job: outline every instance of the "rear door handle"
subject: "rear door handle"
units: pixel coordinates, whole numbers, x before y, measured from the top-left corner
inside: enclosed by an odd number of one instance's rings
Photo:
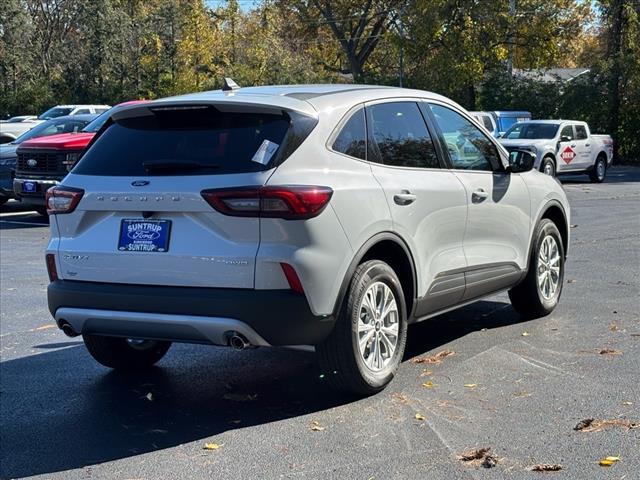
[[[393,198],[396,204],[401,206],[405,206],[409,205],[415,201],[417,197],[413,194],[411,194],[409,190],[402,190],[400,194],[395,194]]]
[[[589,147],[590,145],[590,143],[585,144],[586,147]]]
[[[472,201],[475,202],[479,202],[487,198],[488,197],[488,193],[483,189],[481,188],[477,188],[472,194]]]
[[[577,147],[576,146],[575,142],[574,144],[571,144],[572,149],[573,148]]]

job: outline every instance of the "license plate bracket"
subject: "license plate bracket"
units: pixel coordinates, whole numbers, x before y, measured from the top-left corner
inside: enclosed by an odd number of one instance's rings
[[[171,228],[171,220],[156,219],[152,220],[146,219],[122,219],[120,229],[118,247],[119,251],[156,253],[163,253],[169,251],[169,244]]]

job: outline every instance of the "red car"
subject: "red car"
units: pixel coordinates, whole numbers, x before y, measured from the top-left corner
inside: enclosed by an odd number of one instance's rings
[[[104,125],[111,113],[111,109],[100,115],[88,124],[82,131],[75,133],[67,133],[36,138],[23,142],[17,150],[18,159],[13,187],[15,196],[23,203],[33,205],[39,213],[46,216],[45,195],[47,189],[58,184],[73,167],[98,130]],[[144,100],[136,100],[118,104],[113,108],[146,102]]]

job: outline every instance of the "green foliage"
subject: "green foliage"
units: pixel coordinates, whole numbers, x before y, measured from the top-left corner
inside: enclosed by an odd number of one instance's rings
[[[636,0],[407,0],[263,0],[249,10],[237,0],[228,0],[213,9],[203,0],[4,0],[0,13],[0,116],[37,113],[56,103],[72,102],[113,103],[136,98],[153,98],[220,87],[225,76],[232,77],[241,85],[335,82],[361,82],[397,85],[401,69],[405,86],[431,90],[448,96],[470,109],[529,109],[537,118],[558,117],[585,119],[595,131],[612,133],[617,141],[620,156],[640,159],[640,2]],[[513,77],[510,68],[528,69],[562,67],[590,67],[592,72],[568,83],[548,84],[534,78]]]

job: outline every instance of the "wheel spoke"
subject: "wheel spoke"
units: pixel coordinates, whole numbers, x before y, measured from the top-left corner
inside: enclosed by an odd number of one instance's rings
[[[371,329],[371,330],[361,337],[360,338],[359,342],[360,350],[363,354],[365,350],[366,349],[367,345],[375,333],[375,329]]]
[[[395,344],[388,338],[384,332],[381,332],[381,337],[382,341],[385,345],[385,348],[387,352],[387,358],[391,358],[392,357],[395,350]]]
[[[381,330],[386,336],[391,335],[395,337],[399,336],[398,335],[399,328],[397,322],[395,322],[387,326],[383,326],[382,325]]]

